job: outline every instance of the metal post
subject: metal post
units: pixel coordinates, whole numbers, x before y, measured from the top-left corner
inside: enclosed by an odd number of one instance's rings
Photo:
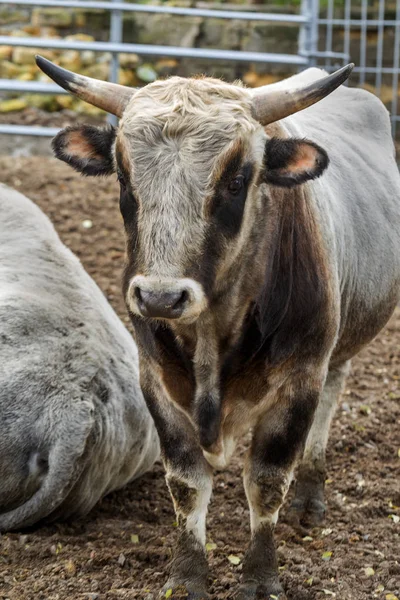
[[[392,88],[392,102],[391,106],[392,128],[393,136],[396,137],[397,122],[400,118],[397,116],[398,100],[399,72],[400,72],[400,3],[397,1],[396,14],[396,22],[394,40],[394,54],[393,65]]]
[[[359,82],[360,86],[363,86],[365,82],[366,66],[367,40],[368,13],[368,0],[362,0],[361,19],[361,31],[360,54],[360,73]]]
[[[343,50],[345,55],[347,55],[346,62],[348,63],[350,60],[350,32],[351,24],[350,26],[351,14],[351,0],[346,0],[345,3],[344,17],[345,21],[344,28],[344,43]]]
[[[122,32],[123,24],[122,11],[114,9],[112,8],[110,20],[110,42],[119,44],[122,40]],[[118,83],[119,69],[119,54],[113,51],[112,55],[110,71],[110,81],[114,83]],[[116,126],[118,122],[118,118],[114,115],[108,115],[107,119],[110,124]],[[112,0],[114,3],[120,0]]]
[[[377,96],[381,95],[382,78],[382,74],[381,70],[383,65],[383,50],[384,32],[385,4],[385,0],[379,0],[379,18],[378,16],[380,22],[378,28],[377,56],[376,61],[376,66],[378,70],[375,80],[375,92]]]
[[[334,13],[334,4],[333,0],[328,0],[327,13],[327,18],[328,22],[326,28],[326,45],[325,49],[326,51],[327,57],[325,61],[325,69],[329,71],[331,70],[331,58],[328,56],[332,53],[333,35],[333,22],[332,24]]]
[[[316,56],[318,49],[318,28],[319,6],[319,0],[302,0],[301,7],[301,14],[306,20],[300,30],[299,41],[299,54],[308,58],[308,66],[310,67],[315,66],[317,61]]]

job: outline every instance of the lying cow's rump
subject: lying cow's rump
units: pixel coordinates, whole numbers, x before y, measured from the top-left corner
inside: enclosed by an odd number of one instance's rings
[[[0,192],[0,531],[33,524],[46,517],[64,517],[88,512],[102,496],[142,474],[152,466],[159,453],[158,437],[142,396],[138,380],[138,358],[135,344],[99,289],[84,270],[77,258],[62,244],[50,222],[40,210],[24,196],[1,184]]]

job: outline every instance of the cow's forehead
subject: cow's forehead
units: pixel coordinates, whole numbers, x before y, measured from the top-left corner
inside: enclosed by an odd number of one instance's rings
[[[187,184],[201,189],[205,188],[216,160],[226,149],[238,139],[250,141],[259,127],[251,115],[251,101],[247,90],[240,86],[232,85],[211,78],[188,79],[175,77],[168,80],[156,82],[138,91],[128,106],[120,123],[119,140],[124,148],[133,181],[138,190],[145,194],[153,187],[152,183],[156,178],[158,190],[165,185]]]

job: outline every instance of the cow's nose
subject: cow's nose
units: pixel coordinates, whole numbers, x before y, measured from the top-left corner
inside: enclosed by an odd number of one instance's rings
[[[143,290],[139,287],[135,287],[134,291],[139,309],[143,316],[153,318],[165,318],[172,319],[180,317],[184,309],[189,297],[187,290],[182,290],[170,292],[152,291],[147,291]]]

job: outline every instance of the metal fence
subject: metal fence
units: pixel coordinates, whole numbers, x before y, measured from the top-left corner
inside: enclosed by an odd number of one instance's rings
[[[318,14],[318,37],[325,58],[320,57],[317,63],[329,71],[334,67],[329,55],[334,50],[340,50],[356,64],[354,71],[358,76],[358,85],[367,88],[381,98],[390,109],[394,136],[396,135],[397,124],[400,120],[398,113],[399,101],[400,47],[400,0],[393,2],[382,0],[378,0],[371,6],[370,0],[342,0],[342,8],[338,12],[336,0],[327,0],[326,8],[323,15]],[[353,74],[352,79],[352,85],[356,84],[357,80]]]
[[[340,2],[342,14],[337,17],[335,13],[335,0],[327,0],[325,15],[320,9],[320,0],[302,0],[298,14],[278,14],[266,12],[161,6],[125,3],[118,0],[105,1],[83,0],[17,0],[12,6],[64,7],[70,9],[99,9],[110,12],[110,33],[108,42],[91,42],[71,41],[49,38],[0,36],[0,45],[85,51],[110,52],[112,56],[109,80],[115,82],[118,78],[119,61],[118,57],[120,52],[163,57],[193,58],[251,63],[290,65],[302,70],[308,66],[319,65],[331,71],[351,60],[357,64],[355,71],[359,73],[359,85],[369,85],[379,95],[387,91],[389,77],[392,93],[391,104],[393,131],[396,132],[396,125],[400,118],[397,114],[398,104],[400,37],[400,0],[398,0],[394,19],[387,17],[385,0],[379,0],[377,16],[372,15],[368,0],[345,0]],[[298,54],[269,53],[122,43],[123,12],[142,12],[207,18],[232,19],[298,25],[299,29]],[[57,85],[38,81],[24,81],[0,79],[0,92],[65,93]],[[47,136],[53,136],[58,129],[46,127],[23,126],[0,124],[0,133]],[[368,37],[370,29],[377,30],[376,57],[371,64],[371,53],[368,49]],[[384,50],[385,34],[390,30],[393,50],[387,67],[388,50]],[[355,49],[354,32],[359,36],[359,47]],[[354,7],[359,8],[359,15],[353,16]],[[9,4],[8,0],[0,0],[0,4]]]

